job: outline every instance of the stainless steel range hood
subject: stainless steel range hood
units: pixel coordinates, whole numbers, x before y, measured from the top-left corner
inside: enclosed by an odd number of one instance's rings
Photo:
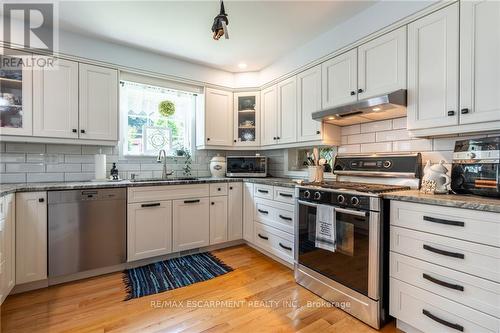
[[[352,103],[341,105],[333,108],[312,113],[312,119],[343,126],[379,120],[396,118],[406,116],[407,95],[405,89],[401,89],[390,93],[365,99]]]

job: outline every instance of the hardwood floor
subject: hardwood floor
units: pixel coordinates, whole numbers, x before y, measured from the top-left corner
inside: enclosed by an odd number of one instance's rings
[[[320,298],[295,283],[291,270],[246,245],[214,251],[213,253],[236,270],[223,276],[186,287],[124,302],[125,293],[121,272],[65,284],[23,294],[9,296],[2,306],[1,332],[298,332],[365,333],[377,332],[339,309],[320,306],[307,306],[308,302],[325,305]],[[385,333],[397,332],[392,322],[380,330]]]

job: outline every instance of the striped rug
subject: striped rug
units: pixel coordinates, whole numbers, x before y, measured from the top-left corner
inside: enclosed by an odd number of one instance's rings
[[[186,286],[195,283],[208,280],[227,273],[233,270],[231,267],[225,264],[211,253],[205,252],[171,259],[131,269],[125,270],[123,279],[126,286],[127,295],[126,300],[137,298],[162,292]]]

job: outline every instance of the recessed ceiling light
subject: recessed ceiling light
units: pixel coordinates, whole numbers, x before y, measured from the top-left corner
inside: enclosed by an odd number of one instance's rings
[[[374,107],[376,108],[371,109],[376,112],[376,111],[380,111],[382,109],[379,107]]]
[[[245,63],[239,63],[238,66],[240,69],[244,69],[247,68],[247,64]]]

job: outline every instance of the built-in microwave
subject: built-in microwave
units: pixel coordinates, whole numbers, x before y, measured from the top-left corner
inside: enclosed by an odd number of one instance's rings
[[[226,177],[267,177],[267,157],[259,156],[228,156],[226,159],[227,165]]]

